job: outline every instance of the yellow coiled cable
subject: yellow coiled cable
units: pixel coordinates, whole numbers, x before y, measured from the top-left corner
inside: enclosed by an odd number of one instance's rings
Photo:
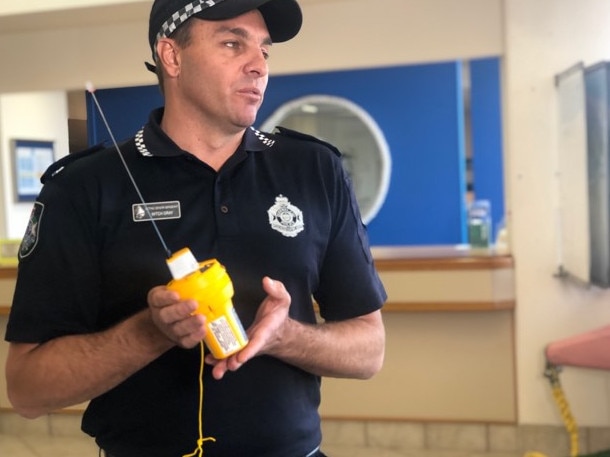
[[[548,363],[544,373],[551,383],[552,393],[555,401],[557,405],[566,429],[570,437],[570,457],[578,457],[579,449],[578,427],[572,413],[559,380],[559,375],[560,367]],[[536,452],[529,452],[524,455],[524,457],[547,457],[544,454]]]

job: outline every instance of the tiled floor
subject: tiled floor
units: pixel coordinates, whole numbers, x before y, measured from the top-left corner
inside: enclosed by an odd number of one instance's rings
[[[468,451],[436,451],[410,450],[392,450],[377,448],[364,448],[336,445],[323,446],[323,451],[330,457],[525,457],[521,454],[509,453],[484,453]]]
[[[569,453],[569,438],[562,426],[537,426],[501,424],[458,424],[360,421],[322,420],[323,438],[322,450],[330,457],[560,457],[567,457]],[[54,414],[31,420],[24,419],[11,412],[0,411],[0,457],[99,457],[99,451],[93,440],[80,431],[80,414]],[[581,427],[579,431],[579,443],[581,454],[588,454],[610,448],[610,428]],[[537,450],[543,454],[528,454]]]
[[[25,435],[19,436],[0,434],[0,456],[5,457],[98,457],[98,450],[92,440],[86,437],[64,437],[33,435]],[[448,451],[395,451],[377,448],[368,448],[337,445],[329,445],[322,448],[329,457],[465,457],[524,457],[513,453],[476,453],[465,451],[454,452]]]

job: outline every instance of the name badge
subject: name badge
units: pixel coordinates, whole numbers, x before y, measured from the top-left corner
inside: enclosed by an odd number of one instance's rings
[[[181,218],[181,209],[179,201],[170,201],[168,202],[159,202],[142,204],[142,203],[132,205],[132,214],[134,222],[139,222],[155,220],[177,219]]]

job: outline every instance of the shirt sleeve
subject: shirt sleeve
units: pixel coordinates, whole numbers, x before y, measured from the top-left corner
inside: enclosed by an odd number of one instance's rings
[[[62,335],[92,332],[95,327],[101,296],[95,231],[92,225],[94,208],[86,202],[91,200],[84,188],[57,185],[55,179],[45,184],[33,207],[29,222],[20,249],[17,281],[5,337],[7,341],[40,343]]]
[[[334,162],[335,180],[335,190],[331,198],[333,206],[333,224],[331,236],[320,273],[320,284],[314,296],[320,308],[321,316],[328,321],[352,318],[370,313],[381,308],[387,297],[384,287],[376,271],[371,253],[366,227],[362,222],[360,213],[351,182],[338,157]]]

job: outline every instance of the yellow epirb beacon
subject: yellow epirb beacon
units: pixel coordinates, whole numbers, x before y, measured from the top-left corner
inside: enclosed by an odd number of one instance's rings
[[[244,348],[248,342],[247,336],[236,312],[232,302],[234,291],[231,280],[224,267],[214,258],[198,263],[189,248],[184,248],[172,255],[166,262],[174,279],[167,284],[168,289],[176,291],[182,299],[195,299],[199,305],[195,312],[205,316],[207,330],[204,342],[216,359],[226,358]]]

